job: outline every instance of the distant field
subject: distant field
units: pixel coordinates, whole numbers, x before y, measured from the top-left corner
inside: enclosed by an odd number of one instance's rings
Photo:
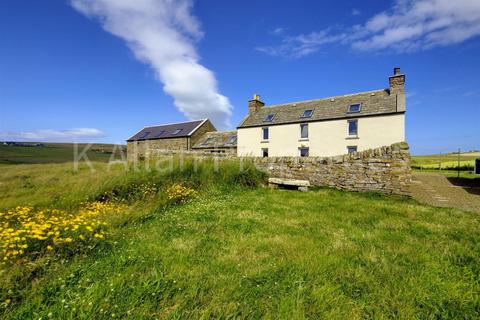
[[[412,167],[415,169],[447,169],[456,170],[458,166],[458,163],[460,163],[460,170],[473,170],[474,162],[475,158],[480,157],[480,152],[472,152],[470,153],[460,153],[460,161],[458,161],[458,154],[442,154],[422,156],[412,156]]]
[[[40,147],[32,143],[31,146],[23,146],[3,145],[3,142],[0,146],[0,164],[36,164],[72,162],[74,159],[74,144],[70,143],[39,143]],[[114,145],[110,144],[92,144],[87,153],[86,152],[88,158],[92,161],[109,162]],[[78,144],[78,152],[81,153],[88,144]],[[120,153],[119,149],[116,149],[116,156],[120,159]],[[24,145],[28,143],[20,143]],[[125,148],[125,146],[121,146],[121,148]]]

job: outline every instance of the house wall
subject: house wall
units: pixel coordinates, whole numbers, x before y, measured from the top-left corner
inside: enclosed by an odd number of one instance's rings
[[[294,157],[299,155],[298,147],[309,147],[309,156],[319,156],[323,157],[347,154],[347,146],[357,146],[358,151],[370,149],[405,141],[405,114],[390,115],[358,118],[358,138],[352,138],[348,136],[348,119],[313,122],[308,123],[309,127],[309,138],[305,140],[300,139],[300,123],[269,126],[269,142],[262,141],[262,127],[246,128],[238,128],[237,152],[238,156],[261,156],[261,148],[268,148],[269,157]]]

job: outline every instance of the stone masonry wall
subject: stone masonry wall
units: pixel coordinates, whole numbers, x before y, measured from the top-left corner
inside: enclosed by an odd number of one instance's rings
[[[408,187],[411,181],[410,157],[408,143],[397,143],[393,145],[346,155],[326,158],[316,157],[310,157],[306,158],[294,157],[255,158],[255,162],[258,168],[267,172],[270,177],[305,180],[309,180],[312,186],[327,186],[349,191],[368,192],[377,192],[389,194],[399,194],[408,195]]]
[[[153,156],[151,153],[155,153],[156,150],[174,150],[179,152],[188,150],[189,138],[187,137],[181,137],[177,138],[161,139],[154,140],[132,141],[127,141],[127,159],[132,162],[135,158],[135,155],[137,155],[137,160],[143,158]]]

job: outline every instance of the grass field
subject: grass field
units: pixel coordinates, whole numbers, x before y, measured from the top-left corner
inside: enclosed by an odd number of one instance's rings
[[[474,161],[476,158],[480,157],[480,152],[471,152],[469,153],[460,153],[460,158],[458,155],[453,153],[421,156],[412,156],[412,167],[415,169],[433,169],[452,170],[456,170],[460,161],[460,168],[465,171],[473,171]]]
[[[61,163],[74,161],[74,145],[70,143],[41,143],[42,146],[35,146],[37,143],[30,143],[31,146],[11,146],[0,144],[0,164],[27,164],[50,163]],[[98,161],[107,162],[110,158],[114,145],[106,144],[92,144],[86,154],[91,161]],[[78,154],[82,152],[87,145],[88,144],[78,144]],[[120,149],[116,149],[116,155],[120,158]],[[124,145],[118,148],[124,148]],[[28,143],[21,143],[23,145]]]
[[[197,170],[187,160],[182,169],[176,165],[172,171],[142,170],[125,172],[121,165],[108,169],[105,163],[95,163],[95,173],[84,167],[77,173],[71,172],[71,164],[25,165],[3,166],[0,174],[0,212],[21,205],[29,205],[36,209],[51,208],[73,212],[88,202],[109,200],[124,206],[122,214],[107,218],[106,239],[76,249],[32,252],[16,262],[4,264],[0,273],[0,316],[9,319],[106,319],[119,318],[150,319],[159,318],[176,319],[239,318],[302,319],[309,318],[344,319],[385,318],[474,319],[480,317],[480,216],[452,209],[440,209],[422,205],[405,198],[320,189],[307,193],[283,190],[269,190],[259,186],[264,177],[251,166],[240,172],[236,161],[224,161],[217,172],[209,161],[200,165]],[[169,185],[181,183],[197,193],[185,202],[170,202]],[[156,188],[141,188],[147,184]]]

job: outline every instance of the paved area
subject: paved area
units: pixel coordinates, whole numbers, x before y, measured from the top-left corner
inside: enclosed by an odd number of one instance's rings
[[[421,202],[440,207],[451,207],[469,211],[480,212],[480,182],[469,179],[464,179],[448,178],[442,174],[432,173],[414,172],[412,180],[412,185],[410,189],[412,197]]]

